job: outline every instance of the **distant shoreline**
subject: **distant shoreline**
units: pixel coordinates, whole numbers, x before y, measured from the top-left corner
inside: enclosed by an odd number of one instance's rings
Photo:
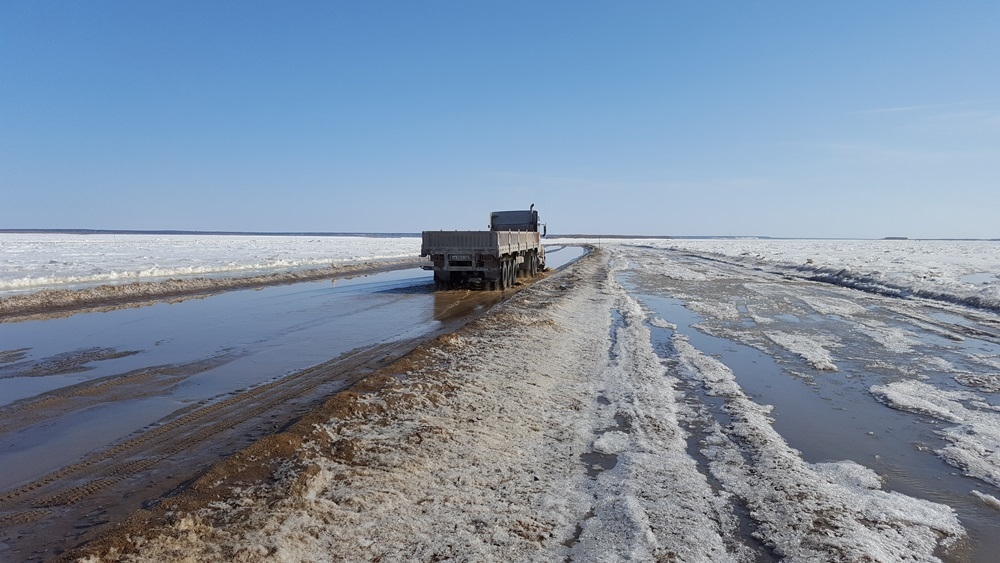
[[[187,230],[138,230],[116,229],[0,229],[0,234],[60,234],[99,235],[106,234],[119,235],[201,235],[248,236],[320,236],[324,237],[341,236],[358,236],[378,238],[397,238],[420,237],[422,233],[385,233],[363,232],[270,232],[248,231],[209,231]]]
[[[65,234],[88,235],[177,235],[186,236],[191,235],[242,236],[343,237],[398,238],[421,238],[421,232],[380,233],[376,232],[288,232],[165,230],[93,229],[0,229],[0,234]],[[753,235],[637,235],[607,234],[549,234],[545,239],[652,239],[707,240],[730,239],[779,240],[885,240],[908,241],[981,241],[998,242],[1000,238],[913,238],[902,236],[889,236],[877,238],[830,237],[788,237]]]

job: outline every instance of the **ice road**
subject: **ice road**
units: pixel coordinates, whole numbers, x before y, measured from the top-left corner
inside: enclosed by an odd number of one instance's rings
[[[810,279],[797,270],[720,258],[716,253],[621,244],[606,247],[520,292],[475,322],[436,340],[334,397],[296,425],[227,459],[185,491],[133,517],[115,532],[73,554],[85,561],[435,561],[439,560],[498,561],[992,561],[1000,542],[993,531],[1000,506],[998,480],[1000,325],[994,312],[940,299],[890,295]]]

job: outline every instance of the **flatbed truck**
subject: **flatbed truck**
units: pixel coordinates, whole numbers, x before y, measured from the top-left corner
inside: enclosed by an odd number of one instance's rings
[[[536,276],[545,269],[545,256],[541,241],[546,231],[539,232],[539,216],[533,205],[527,210],[505,211],[493,211],[490,216],[490,229],[486,231],[422,231],[421,257],[428,257],[432,263],[423,267],[434,271],[435,290],[450,289],[463,286],[502,291],[514,285],[519,276]]]

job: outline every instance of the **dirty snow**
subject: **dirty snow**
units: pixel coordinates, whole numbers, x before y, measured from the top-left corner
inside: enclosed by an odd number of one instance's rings
[[[809,300],[808,304],[813,310],[822,315],[837,315],[845,317],[853,317],[859,315],[863,315],[866,311],[865,307],[855,302],[844,299],[840,299],[829,297],[814,297]]]
[[[611,346],[612,361],[602,374],[599,392],[608,404],[599,409],[598,437],[593,444],[596,451],[617,456],[617,464],[611,469],[600,473],[588,488],[596,500],[593,517],[582,523],[582,534],[571,554],[574,560],[590,561],[679,559],[688,560],[737,561],[746,551],[741,545],[727,545],[725,538],[737,535],[737,523],[727,509],[728,493],[714,491],[686,451],[687,433],[680,428],[677,413],[678,392],[650,343],[649,330],[642,324],[646,316],[638,303],[618,288],[616,308],[622,320]]]
[[[866,335],[884,347],[890,352],[897,353],[903,353],[910,352],[915,345],[919,345],[921,343],[904,329],[878,325],[870,320],[857,326],[856,330]]]
[[[1000,393],[1000,363],[996,355],[974,354],[969,354],[968,359],[982,367],[981,371],[972,372],[964,371],[960,371],[955,375],[955,379],[964,385],[972,387],[976,387],[986,392],[993,393]]]

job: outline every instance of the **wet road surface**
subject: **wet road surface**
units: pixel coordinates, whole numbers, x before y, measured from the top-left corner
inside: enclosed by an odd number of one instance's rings
[[[47,561],[68,546],[76,545],[189,481],[216,461],[291,423],[324,399],[435,336],[467,323],[503,298],[500,292],[447,291],[434,293],[430,272],[411,269],[366,276],[235,291],[135,308],[77,314],[63,318],[0,324],[0,468],[0,559]],[[582,255],[582,248],[550,249],[549,266],[556,269]]]

